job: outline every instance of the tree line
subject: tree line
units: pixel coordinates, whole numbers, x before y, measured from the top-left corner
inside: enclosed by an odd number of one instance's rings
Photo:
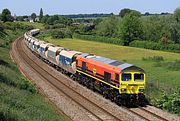
[[[88,38],[95,38],[95,36],[98,38],[103,38],[103,39],[107,38],[110,42],[107,43],[120,43],[123,45],[130,46],[128,45],[139,47],[147,48],[147,45],[151,45],[153,47],[148,47],[148,49],[157,49],[164,48],[161,50],[166,50],[166,48],[173,49],[177,49],[180,47],[176,44],[180,44],[180,8],[176,9],[173,14],[166,13],[160,14],[162,15],[157,14],[153,15],[149,13],[142,14],[138,11],[126,8],[121,10],[118,15],[110,14],[106,17],[83,19],[73,19],[66,16],[55,15],[49,16],[51,15],[43,15],[43,11],[41,7],[40,12],[38,17],[39,17],[40,22],[44,24],[46,29],[52,30],[52,33],[57,33],[52,36],[57,37],[63,38],[67,36],[64,35],[68,35],[68,37],[72,37],[74,33],[80,35],[75,37],[80,37],[81,34],[84,39]],[[13,16],[12,18],[11,13],[8,9],[4,9],[0,17],[3,22],[9,21],[13,21]],[[34,20],[38,16],[33,12],[30,17]],[[93,16],[98,16],[98,15],[102,16],[107,14],[93,14]],[[110,41],[116,39],[121,42]],[[87,14],[82,16],[88,16]],[[108,39],[112,37],[114,39]],[[23,16],[26,17],[28,16]]]

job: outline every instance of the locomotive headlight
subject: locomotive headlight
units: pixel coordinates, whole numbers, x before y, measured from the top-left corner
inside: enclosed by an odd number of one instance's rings
[[[140,92],[144,92],[144,89],[139,89]]]
[[[121,89],[122,92],[125,92],[127,90],[125,89]]]

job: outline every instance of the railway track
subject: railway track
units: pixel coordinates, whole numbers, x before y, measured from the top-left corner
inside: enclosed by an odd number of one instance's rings
[[[135,114],[143,118],[148,121],[168,121],[168,120],[154,113],[149,110],[147,110],[147,109],[143,107],[138,107],[140,108],[129,108],[131,109],[126,108],[126,109]]]
[[[27,53],[26,53],[22,47],[23,47],[22,42],[23,42],[22,39],[19,39],[16,44],[17,48],[18,51],[20,55],[27,63],[29,65],[43,78],[45,79],[58,90],[65,94],[68,97],[78,104],[80,106],[85,109],[89,113],[88,116],[89,116],[94,120],[110,120],[121,120],[120,117],[117,117],[97,105],[89,100],[88,99],[88,98],[81,95],[75,91],[71,89],[66,85],[62,83],[60,83],[61,81],[62,80],[52,75],[46,70],[45,70],[35,63],[33,59],[29,57]]]
[[[113,112],[108,111],[103,108],[97,104],[89,100],[88,97],[81,95],[74,89],[71,88],[67,85],[63,83],[61,78],[58,78],[50,73],[35,62],[35,60],[31,58],[29,54],[25,51],[27,49],[23,41],[22,42],[23,38],[20,38],[14,43],[18,53],[19,53],[20,57],[24,59],[29,66],[45,80],[47,80],[49,84],[51,84],[56,90],[61,92],[77,104],[88,112],[88,116],[93,120],[101,121],[102,120],[112,121],[121,120],[126,120],[113,114]],[[132,113],[139,117],[140,119],[145,120],[151,121],[153,120],[168,121],[168,120],[146,109],[141,107],[139,108],[126,108],[124,107],[125,110],[127,110]]]

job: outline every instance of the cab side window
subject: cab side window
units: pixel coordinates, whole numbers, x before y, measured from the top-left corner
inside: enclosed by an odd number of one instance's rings
[[[119,74],[115,74],[115,80],[119,80]]]
[[[106,82],[110,82],[111,80],[111,73],[105,72],[104,73],[104,79]]]

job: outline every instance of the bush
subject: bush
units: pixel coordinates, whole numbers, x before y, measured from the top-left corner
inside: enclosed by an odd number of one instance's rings
[[[130,46],[135,47],[148,49],[157,50],[162,50],[171,52],[175,52],[180,53],[180,45],[178,44],[173,44],[161,45],[163,44],[147,41],[142,41],[136,40],[132,42],[131,41]]]
[[[30,83],[26,78],[22,77],[21,76],[20,80],[17,81],[17,85],[20,89],[27,90],[32,93],[33,93],[33,94],[37,92],[37,91],[33,84]]]
[[[165,93],[161,96],[160,100],[158,100],[157,106],[162,109],[169,110],[167,111],[175,113],[179,115],[180,115],[180,89],[179,92],[175,92],[174,94],[165,94]]]
[[[4,28],[6,29],[13,30],[13,31],[18,29],[23,30],[30,30],[34,28],[33,26],[23,24],[19,23],[12,22],[14,23],[10,22],[6,22],[5,24],[4,22]]]
[[[178,61],[170,62],[167,64],[167,68],[171,70],[178,71],[180,70],[180,60],[176,60]]]
[[[66,36],[65,35],[61,30],[53,30],[51,33],[52,38],[57,39],[62,39]]]
[[[31,84],[28,80],[23,77],[22,76],[19,80],[15,81],[11,79],[6,76],[5,76],[2,74],[0,74],[0,81],[6,84],[11,86],[18,87],[20,89],[26,90],[32,93],[33,94],[37,92],[36,88],[32,85],[34,84]]]
[[[119,45],[124,45],[124,41],[118,38],[110,38],[101,36],[91,35],[86,35],[74,34],[73,37],[76,38],[82,39],[86,40],[93,41],[101,42],[114,44]]]
[[[146,57],[148,58],[143,57],[142,60],[145,61],[156,61],[157,62],[164,61],[164,58],[161,56],[154,56],[152,57]]]

